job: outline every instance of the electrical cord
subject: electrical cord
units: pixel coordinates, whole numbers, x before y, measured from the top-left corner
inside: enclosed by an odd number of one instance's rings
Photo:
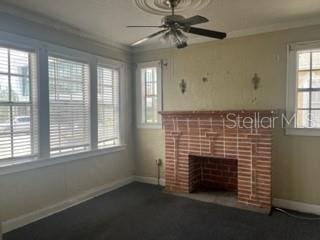
[[[158,170],[157,183],[159,187],[160,185],[160,165],[158,165]]]
[[[156,160],[157,170],[157,182],[158,186],[161,186],[160,181],[160,173],[161,159],[160,158]]]
[[[302,220],[315,221],[320,221],[320,217],[305,217],[296,215],[289,212],[283,209],[279,208],[273,208],[276,210],[289,216],[294,218]]]

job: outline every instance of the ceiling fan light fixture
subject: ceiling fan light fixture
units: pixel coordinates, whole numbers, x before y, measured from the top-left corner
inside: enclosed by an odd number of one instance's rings
[[[187,40],[188,40],[186,35],[184,35],[179,29],[175,29],[177,30],[172,31],[172,35],[177,48],[182,49],[180,48],[184,48],[188,46],[187,44]]]
[[[186,48],[188,46],[187,42],[183,41],[182,42],[176,43],[176,47],[179,49]]]
[[[176,35],[179,39],[179,40],[183,41],[187,41],[188,39],[188,37],[184,34],[183,34],[181,30],[177,29],[176,31]]]
[[[188,46],[187,44],[187,40],[188,40],[187,36],[180,31],[179,29],[174,29],[176,30],[171,29],[164,33],[164,34],[160,39],[162,42],[167,43],[171,43],[175,44],[177,48],[184,48]]]

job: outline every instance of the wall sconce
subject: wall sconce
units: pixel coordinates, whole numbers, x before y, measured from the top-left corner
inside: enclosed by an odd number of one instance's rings
[[[186,92],[187,84],[184,79],[182,79],[179,84],[179,86],[181,90],[182,94],[184,94]]]
[[[209,77],[210,73],[208,71],[205,76],[202,77],[202,80],[204,83],[209,81]]]
[[[259,87],[261,79],[260,78],[257,73],[255,73],[253,78],[252,79],[252,83],[254,87],[254,90],[257,90]]]
[[[208,77],[202,77],[202,81],[204,82],[208,82]]]

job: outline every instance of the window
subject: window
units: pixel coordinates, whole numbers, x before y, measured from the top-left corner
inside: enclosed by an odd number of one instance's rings
[[[289,49],[288,77],[288,94],[287,111],[290,112],[293,117],[291,127],[298,129],[307,129],[311,130],[320,129],[320,44],[314,43],[293,44]],[[305,131],[304,134],[309,135]]]
[[[161,72],[162,70],[162,65],[160,61],[155,62],[145,63],[139,64],[137,70],[137,93],[138,121],[138,125],[142,127],[157,127],[161,126],[161,120],[159,112],[162,110],[162,88],[161,90],[162,76]]]
[[[49,96],[50,130],[50,155],[63,155],[71,153],[81,152],[89,150],[90,144],[89,111],[89,68],[88,64],[52,56],[49,56]]]
[[[120,96],[119,85],[120,73],[119,69],[110,68],[108,67],[98,66],[98,78],[97,82],[98,86],[98,125],[98,148],[104,148],[112,146],[116,146],[120,144],[120,127],[119,120],[120,104]]]
[[[320,128],[320,49],[312,49],[314,50],[300,51],[298,53],[298,58],[297,79],[298,83],[297,92],[297,127],[307,128],[311,127],[316,128]]]
[[[14,36],[0,31],[0,169],[35,160],[51,160],[46,163],[35,162],[31,164],[31,168],[59,162],[91,157],[125,149],[122,116],[125,116],[125,101],[119,100],[124,96],[121,91],[126,90],[126,81],[127,71],[124,63],[100,57],[88,53],[22,37]]]
[[[7,159],[36,156],[38,153],[37,106],[37,80],[35,63],[36,65],[36,55],[33,53],[4,47],[0,47],[0,154],[0,159]]]

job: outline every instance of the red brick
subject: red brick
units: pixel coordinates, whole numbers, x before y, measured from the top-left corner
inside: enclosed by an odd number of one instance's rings
[[[271,204],[271,160],[272,138],[272,129],[268,129],[256,128],[258,122],[254,122],[251,129],[237,128],[227,128],[233,123],[223,119],[229,112],[199,112],[198,114],[190,112],[189,114],[170,114],[162,116],[165,129],[166,171],[166,181],[167,189],[180,192],[187,192],[192,190],[199,181],[201,174],[200,168],[202,167],[208,183],[212,183],[218,186],[223,186],[228,189],[236,189],[238,192],[238,201],[249,205],[270,208]],[[225,159],[204,158],[197,162],[193,162],[191,155],[201,156],[202,155],[213,155],[217,158],[218,156]],[[232,113],[242,116],[254,116],[253,112],[244,111]],[[266,111],[262,111],[260,117],[265,116],[272,116]],[[244,126],[243,122],[239,122],[240,126]],[[255,173],[255,178],[251,178],[253,173]],[[232,158],[238,159],[238,162]],[[256,179],[253,183],[252,179]]]

